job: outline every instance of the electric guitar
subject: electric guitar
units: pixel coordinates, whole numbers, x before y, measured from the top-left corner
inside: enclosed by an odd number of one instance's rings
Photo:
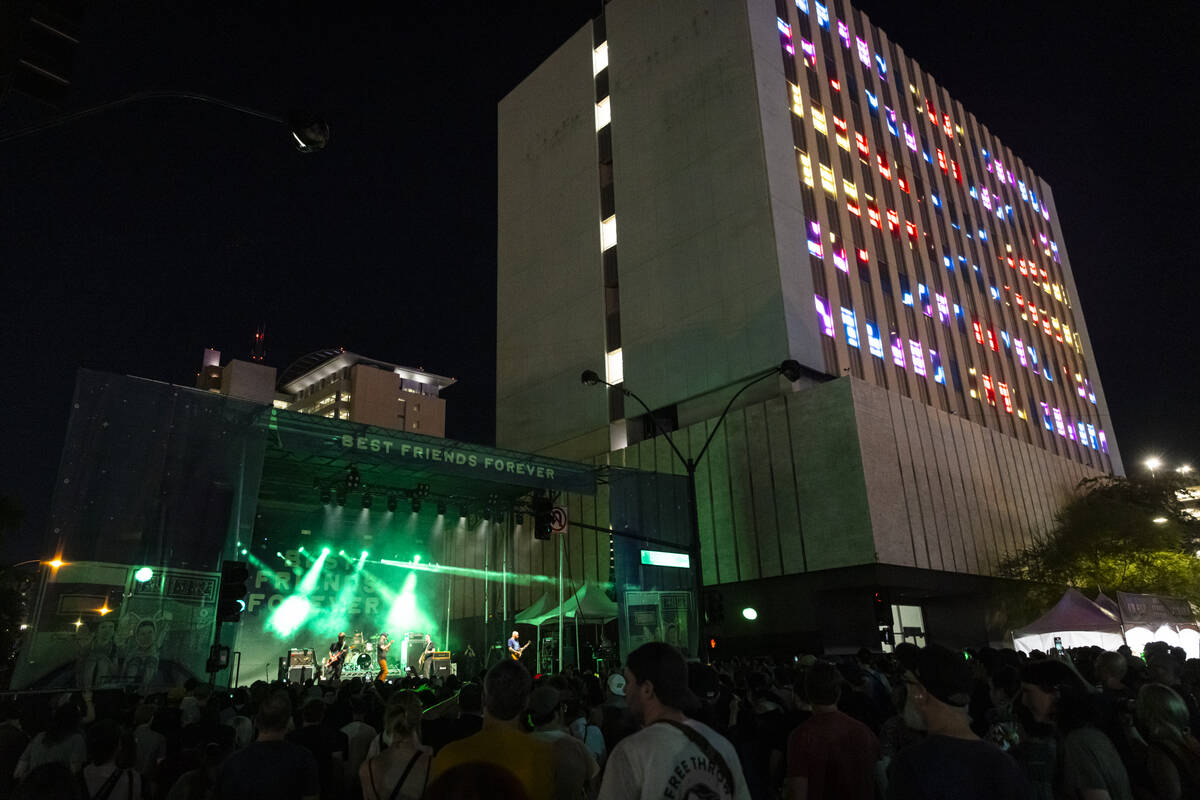
[[[327,671],[344,660],[345,657],[349,650],[348,647],[331,654],[323,663],[323,671]]]
[[[532,642],[528,642],[521,647],[515,652],[510,650],[509,654],[513,661],[519,661],[524,651]]]

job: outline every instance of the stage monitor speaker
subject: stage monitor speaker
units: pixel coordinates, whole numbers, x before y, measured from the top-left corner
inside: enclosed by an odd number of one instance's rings
[[[315,655],[313,649],[290,649],[287,658],[289,667],[306,666],[313,667],[315,662]]]
[[[278,658],[277,680],[282,682],[288,680],[288,671],[289,667],[288,662],[288,656]]]
[[[298,683],[303,683],[314,678],[314,668],[311,666],[294,666],[289,668],[288,673],[288,678],[289,682]]]

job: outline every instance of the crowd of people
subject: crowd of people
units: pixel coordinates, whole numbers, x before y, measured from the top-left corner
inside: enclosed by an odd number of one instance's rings
[[[231,692],[200,683],[149,696],[115,690],[65,695],[27,694],[0,699],[0,796],[24,800],[239,800],[416,800],[420,798],[527,798],[531,800],[748,799],[998,798],[1150,800],[1200,799],[1200,746],[1193,734],[1200,722],[1200,662],[1163,643],[1153,643],[1140,655],[1091,649],[1025,655],[1009,650],[958,651],[905,644],[886,654],[861,651],[854,657],[733,658],[706,664],[688,660],[666,643],[650,643],[631,652],[621,668],[594,675],[569,668],[558,675],[532,675],[519,661],[505,660],[478,676],[343,682],[333,685],[258,682]]]

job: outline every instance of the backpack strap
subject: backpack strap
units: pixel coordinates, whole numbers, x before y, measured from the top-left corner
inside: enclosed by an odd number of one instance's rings
[[[707,759],[716,765],[721,776],[729,788],[731,795],[736,795],[736,786],[733,780],[733,774],[725,759],[706,737],[688,725],[672,720],[661,719],[656,722],[667,724],[684,734],[689,740],[693,744],[702,751]]]
[[[94,795],[90,794],[87,789],[86,780],[81,772],[81,781],[83,785],[83,795],[90,800],[106,800],[111,794],[120,778],[126,771],[114,768],[107,780],[102,784]]]
[[[409,761],[389,797],[389,800],[397,800],[400,794],[402,788],[413,767],[423,754],[423,751],[418,750]]]

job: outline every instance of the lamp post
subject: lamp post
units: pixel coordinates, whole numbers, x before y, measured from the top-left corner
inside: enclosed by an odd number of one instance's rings
[[[187,100],[217,106],[249,116],[266,120],[287,127],[297,150],[306,153],[324,149],[329,140],[330,130],[326,122],[318,116],[300,114],[292,115],[287,118],[199,93],[167,90],[140,92],[11,132],[0,134],[0,143],[8,142],[122,107],[147,101],[168,99]]]
[[[699,628],[702,623],[700,604],[703,596],[704,585],[700,556],[700,537],[695,476],[697,468],[735,401],[748,388],[772,376],[781,374],[791,382],[798,380],[803,374],[813,372],[792,359],[786,359],[779,364],[754,376],[741,386],[730,399],[710,431],[706,440],[695,457],[685,457],[674,442],[671,436],[661,428],[654,414],[641,398],[622,384],[613,384],[603,379],[593,370],[584,370],[580,377],[582,384],[590,386],[601,384],[620,391],[623,395],[632,399],[645,410],[656,433],[666,439],[675,456],[686,471],[689,483],[688,506],[691,537],[688,546],[688,554],[694,579],[695,609]],[[696,630],[699,650],[703,652],[704,648],[701,630]]]

